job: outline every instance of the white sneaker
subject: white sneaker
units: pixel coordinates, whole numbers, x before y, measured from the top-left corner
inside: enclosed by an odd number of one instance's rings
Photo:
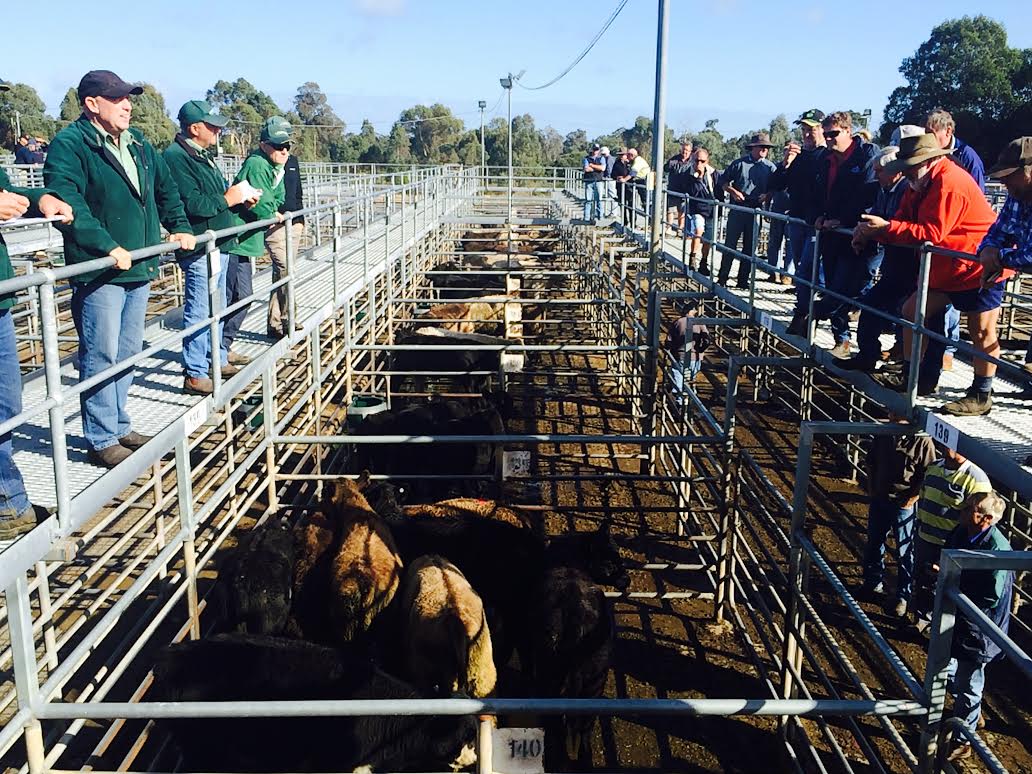
[[[846,359],[849,357],[851,349],[851,342],[848,340],[840,343],[830,351],[832,357],[840,359]]]

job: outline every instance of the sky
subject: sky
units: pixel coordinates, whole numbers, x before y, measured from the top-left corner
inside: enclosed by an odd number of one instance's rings
[[[6,29],[0,78],[34,85],[55,116],[64,93],[89,69],[112,69],[127,80],[152,82],[162,92],[173,116],[184,101],[199,97],[219,79],[246,78],[288,109],[299,85],[312,79],[322,87],[335,111],[356,132],[366,117],[384,134],[402,109],[417,104],[445,103],[472,128],[479,124],[478,99],[488,101],[488,117],[505,116],[506,104],[498,77],[526,70],[521,82],[530,87],[550,81],[578,55],[617,6],[617,0],[313,0],[295,4],[262,0],[240,3],[159,0],[129,4],[119,13],[99,12],[97,4],[52,0],[25,35]],[[734,0],[670,0],[666,122],[678,132],[703,129],[706,119],[717,118],[725,136],[761,127],[780,112],[793,118],[807,108],[872,110],[876,124],[890,92],[903,81],[897,70],[903,58],[914,53],[938,22],[972,13],[970,2],[900,3],[797,0],[788,4]],[[636,116],[654,113],[657,0],[629,0],[615,23],[571,74],[545,90],[514,89],[513,114],[532,113],[539,128],[550,125],[564,134],[580,127],[593,137],[633,123]],[[1014,0],[995,0],[985,11],[1007,27],[1012,47],[1032,47],[1032,30],[1025,5]]]

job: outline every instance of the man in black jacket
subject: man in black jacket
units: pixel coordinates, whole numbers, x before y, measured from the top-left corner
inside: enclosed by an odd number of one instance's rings
[[[686,194],[689,186],[689,179],[694,170],[693,161],[691,157],[691,143],[682,142],[679,154],[670,158],[666,164],[667,185],[666,210],[667,224],[681,231],[685,225],[684,198],[677,196],[673,196],[669,194]]]
[[[628,184],[632,178],[629,156],[626,152],[618,149],[614,153],[616,159],[613,165],[611,175],[615,183],[616,199],[622,210],[622,221],[624,226],[629,226],[631,219],[631,210],[633,206],[633,188]]]
[[[304,230],[304,215],[293,218],[289,224],[283,223],[270,227],[265,238],[265,244],[273,263],[273,283],[277,282],[286,272],[286,250],[287,230],[290,229],[293,254],[295,260]],[[284,165],[284,202],[279,209],[280,213],[293,212],[303,209],[303,194],[298,158],[291,154]],[[274,338],[281,338],[289,334],[291,323],[300,328],[295,321],[286,320],[288,312],[286,286],[277,289],[270,298],[267,322],[267,334]]]
[[[821,122],[829,151],[822,158],[818,169],[817,188],[823,199],[823,205],[814,225],[820,233],[820,256],[823,261],[827,288],[850,299],[857,299],[863,291],[871,286],[880,264],[881,256],[874,244],[865,245],[858,255],[852,248],[852,235],[837,233],[837,229],[853,229],[864,212],[873,204],[878,188],[871,161],[876,151],[874,146],[853,136],[851,114],[842,110],[828,116]],[[832,351],[833,357],[844,358],[850,353],[849,302],[825,295],[814,307],[814,319],[830,319],[836,345]]]

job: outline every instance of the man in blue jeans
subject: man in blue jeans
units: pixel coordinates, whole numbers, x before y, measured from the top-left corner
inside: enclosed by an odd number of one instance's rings
[[[23,479],[13,460],[12,434],[8,432],[0,436],[0,540],[9,540],[34,528],[37,522],[36,510],[29,501]],[[16,300],[14,294],[2,294],[0,298],[0,423],[9,420],[22,412],[22,384],[12,310]],[[62,216],[66,223],[72,220],[72,212],[69,206],[43,188],[25,189],[12,187],[6,173],[0,168],[0,221],[26,216]],[[14,273],[2,232],[0,232],[0,281],[12,278]],[[0,80],[0,91],[7,91],[7,85]]]
[[[70,224],[58,226],[64,237],[65,260],[69,266],[107,257],[114,260],[108,267],[72,276],[72,313],[79,339],[79,378],[83,382],[139,353],[142,349],[150,281],[158,276],[157,257],[132,261],[131,250],[160,244],[162,224],[170,233],[168,240],[189,251],[197,245],[175,183],[164,160],[137,130],[129,128],[132,112],[130,95],[142,93],[142,88],[126,82],[111,71],[92,71],[82,78],[77,92],[83,115],[58,133],[51,144],[44,169],[45,184],[75,209],[76,217]],[[127,404],[135,368],[126,367],[82,392],[80,398],[84,434],[89,447],[88,458],[95,464],[113,468],[149,441],[151,437],[132,430]]]
[[[870,500],[866,541],[863,557],[863,592],[872,595],[881,595],[884,591],[884,559],[886,538],[891,533],[895,538],[898,561],[898,576],[892,611],[897,617],[905,616],[913,585],[915,509],[920,493],[925,470],[936,458],[935,446],[929,436],[905,435],[875,435],[866,457]],[[905,417],[890,415],[889,422],[906,422]]]
[[[594,144],[589,155],[584,158],[583,167],[585,189],[584,220],[596,220],[602,218],[602,199],[605,194],[605,183],[604,176],[606,169],[606,162],[601,156],[601,146]]]
[[[214,112],[211,106],[203,100],[192,100],[183,105],[178,114],[181,131],[162,155],[175,180],[194,234],[225,229],[234,223],[230,208],[245,202],[243,187],[239,185],[230,188],[214,160],[212,149],[228,119]],[[210,316],[209,268],[205,249],[177,258],[184,275],[183,329],[190,328]],[[210,330],[206,327],[186,337],[183,343],[184,379],[183,392],[205,395],[213,392]],[[221,255],[218,267],[212,266],[223,308],[226,300],[226,259]],[[240,367],[228,363],[228,350],[221,346],[220,361],[222,378],[227,378],[238,372]],[[228,245],[224,239],[218,246],[224,250]]]

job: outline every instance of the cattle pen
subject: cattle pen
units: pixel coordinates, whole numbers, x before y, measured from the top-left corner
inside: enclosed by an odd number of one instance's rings
[[[505,187],[488,171],[444,167],[363,173],[318,171],[307,188],[309,225],[302,245],[288,244],[287,297],[298,331],[272,344],[259,335],[272,280],[260,272],[244,338],[252,363],[198,402],[170,391],[183,334],[174,320],[175,279],[167,277],[169,302],[152,317],[143,354],[129,365],[146,376],[132,398],[157,438],[128,463],[106,474],[85,465],[68,353],[67,267],[37,269],[17,279],[25,301],[27,409],[9,425],[30,445],[19,459],[35,499],[55,506],[50,520],[0,553],[0,578],[5,589],[1,748],[6,766],[33,774],[69,771],[173,771],[180,767],[162,722],[170,719],[471,714],[480,720],[477,771],[491,772],[503,751],[491,747],[494,724],[516,726],[554,715],[594,715],[587,771],[929,771],[954,768],[937,754],[945,718],[944,673],[924,666],[943,661],[954,610],[971,604],[956,586],[961,569],[995,563],[1027,572],[1032,555],[1019,551],[1004,559],[960,554],[945,572],[931,644],[910,637],[853,592],[857,578],[857,484],[863,475],[864,437],[905,431],[880,419],[899,405],[828,369],[809,342],[783,335],[772,293],[755,277],[745,293],[728,292],[683,265],[682,241],[666,244],[663,264],[650,268],[647,241],[635,228],[580,220],[580,183],[570,169],[518,177],[509,218]],[[293,521],[318,507],[329,481],[360,475],[350,464],[362,446],[418,447],[427,461],[460,446],[475,447],[478,468],[464,475],[412,469],[373,474],[372,479],[468,485],[474,496],[504,502],[548,536],[606,527],[619,547],[632,581],[626,590],[606,588],[618,629],[605,696],[207,702],[150,702],[155,654],[170,643],[202,638],[219,624],[215,601],[221,563],[241,536],[281,516]],[[1020,682],[1030,675],[1027,609],[1020,606],[989,694],[994,727],[990,745],[976,738],[979,758],[990,771],[1032,769],[1029,710]],[[357,409],[389,409],[434,400],[471,401],[502,393],[510,402],[504,431],[465,434],[356,434]],[[694,387],[672,391],[662,333],[686,300],[700,302],[714,342]],[[999,463],[1014,547],[1027,547],[1030,524],[1028,472],[1018,464]],[[428,314],[435,305],[483,302],[496,304],[496,317],[457,323]],[[467,281],[458,290],[443,283],[459,264]],[[215,318],[198,326],[216,336]],[[416,344],[405,336],[429,329]]]

